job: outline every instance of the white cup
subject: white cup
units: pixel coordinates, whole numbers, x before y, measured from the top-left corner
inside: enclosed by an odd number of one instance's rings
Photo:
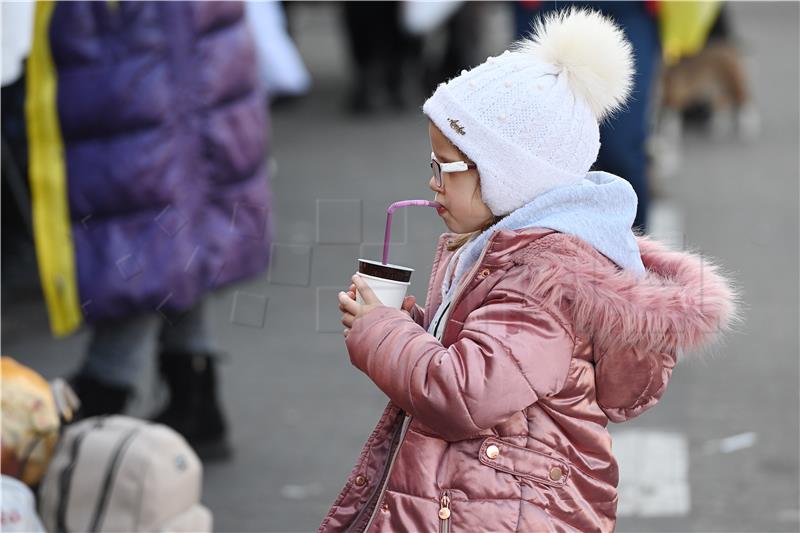
[[[357,272],[356,274],[362,278],[373,291],[383,305],[400,309],[407,292],[410,282],[402,282],[380,278]],[[356,301],[362,305],[364,302],[359,291],[356,289]]]

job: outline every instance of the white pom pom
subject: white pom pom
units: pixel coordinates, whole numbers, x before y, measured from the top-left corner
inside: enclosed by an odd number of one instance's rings
[[[620,109],[630,94],[634,69],[634,63],[631,45],[613,21],[596,11],[573,8],[549,15],[536,23],[532,37],[521,42],[515,47],[515,51],[532,54],[541,60],[563,68],[569,76],[569,82],[574,92],[585,100],[599,121]]]

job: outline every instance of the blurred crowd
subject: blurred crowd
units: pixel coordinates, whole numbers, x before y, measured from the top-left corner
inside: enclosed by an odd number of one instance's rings
[[[3,531],[124,528],[150,505],[157,519],[144,528],[210,529],[211,515],[199,503],[199,473],[189,481],[176,475],[143,480],[146,469],[122,465],[168,462],[175,472],[199,472],[202,461],[225,459],[232,453],[224,407],[220,401],[217,366],[221,353],[208,328],[208,294],[266,270],[276,226],[270,184],[271,132],[270,109],[288,102],[300,106],[313,90],[313,79],[298,48],[292,21],[296,11],[310,6],[289,2],[107,2],[3,3],[2,152],[2,284],[7,313],[17,299],[43,294],[54,336],[65,336],[84,326],[92,332],[81,366],[63,379],[47,383],[40,375],[8,358],[3,359]],[[601,126],[602,150],[595,166],[629,180],[640,198],[635,227],[647,232],[649,201],[661,183],[680,170],[682,134],[690,126],[709,135],[757,136],[759,125],[735,25],[726,6],[717,2],[578,2],[612,15],[633,45],[636,63],[633,97],[627,109]],[[342,109],[353,118],[383,112],[414,111],[439,83],[482,61],[486,57],[485,19],[492,2],[342,2],[336,5],[352,68]],[[119,416],[126,412],[148,357],[156,357],[167,400],[151,418],[162,427]],[[108,496],[113,486],[126,483],[157,483],[189,495],[176,509],[154,500],[135,508]],[[505,2],[513,40],[526,34],[537,17],[567,5],[563,2]],[[65,498],[71,483],[88,488],[79,497]],[[159,446],[155,458],[140,450],[141,446]],[[147,353],[153,339],[158,353]],[[26,354],[7,354],[24,361]]]

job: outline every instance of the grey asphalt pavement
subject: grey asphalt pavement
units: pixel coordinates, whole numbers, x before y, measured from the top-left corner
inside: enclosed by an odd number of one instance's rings
[[[335,5],[296,6],[295,35],[316,81],[313,94],[273,112],[273,148],[277,171],[272,181],[277,232],[271,272],[212,295],[215,335],[230,358],[222,368],[222,388],[237,454],[230,462],[206,466],[203,500],[213,510],[216,531],[315,531],[347,476],[387,399],[370,380],[350,365],[341,332],[335,292],[347,288],[357,257],[379,258],[387,205],[401,199],[434,197],[427,188],[429,148],[425,121],[416,104],[404,112],[387,112],[353,119],[343,111],[347,66],[344,45],[334,18]],[[619,519],[618,531],[798,531],[800,524],[798,477],[798,383],[798,200],[798,123],[798,25],[800,6],[796,3],[733,3],[733,22],[748,56],[752,85],[764,128],[755,142],[690,134],[685,139],[683,168],[678,176],[659,184],[664,208],[677,225],[659,228],[663,233],[680,232],[676,240],[715,259],[735,278],[745,304],[743,325],[709,354],[680,365],[661,404],[636,420],[612,429],[620,440],[658,448],[658,442],[672,442],[665,453],[624,452],[621,467],[636,463],[653,485],[675,482],[675,492],[646,503],[651,486],[629,487],[631,502]],[[75,370],[88,337],[85,331],[60,341],[50,338],[41,300],[5,302],[2,318],[2,350],[52,378]],[[424,301],[436,238],[445,228],[434,211],[413,207],[396,216],[390,260],[416,268],[409,292]],[[152,365],[131,412],[142,416],[154,407],[155,388]],[[488,53],[502,46],[502,32],[487,41]],[[491,11],[493,25],[506,20],[499,8]],[[668,481],[671,471],[684,477]]]

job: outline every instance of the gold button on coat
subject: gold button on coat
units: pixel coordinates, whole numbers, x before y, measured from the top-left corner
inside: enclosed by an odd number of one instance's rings
[[[358,475],[355,479],[355,485],[359,486],[360,487],[365,485],[366,483],[366,477],[362,475]]]
[[[550,470],[549,476],[551,480],[555,481],[559,481],[562,477],[563,474],[561,468],[557,467],[555,467]]]
[[[446,520],[450,518],[451,513],[450,509],[446,508],[440,508],[438,515],[441,520]]]
[[[486,455],[491,459],[495,459],[499,454],[499,448],[495,445],[491,445],[486,448]]]
[[[490,270],[487,268],[483,268],[480,273],[480,277],[483,278],[487,277],[490,273]]]

